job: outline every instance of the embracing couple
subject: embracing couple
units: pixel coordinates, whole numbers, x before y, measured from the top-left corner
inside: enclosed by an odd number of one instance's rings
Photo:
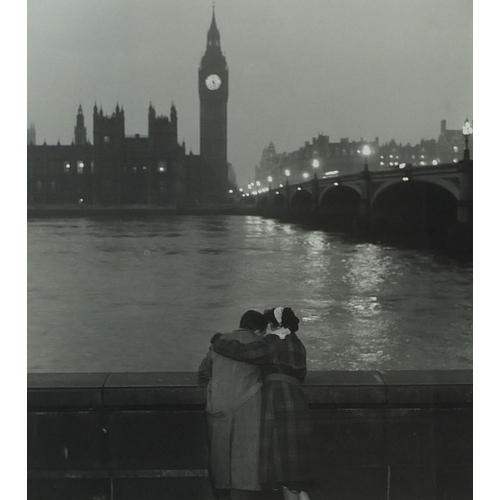
[[[265,490],[282,490],[284,500],[309,500],[305,490],[310,481],[311,445],[311,425],[307,401],[300,383],[306,375],[306,350],[296,333],[299,328],[299,320],[290,307],[278,307],[261,312],[249,310],[241,318],[239,328],[231,333],[213,335],[209,351],[199,367],[199,377],[210,380],[207,391],[207,407],[209,442],[209,472],[215,494],[222,499],[229,492],[231,500],[262,498]]]

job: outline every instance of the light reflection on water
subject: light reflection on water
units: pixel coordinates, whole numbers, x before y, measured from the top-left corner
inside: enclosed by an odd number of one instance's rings
[[[243,311],[284,304],[291,305],[301,318],[300,334],[308,350],[309,366],[311,370],[400,369],[447,369],[472,367],[472,267],[428,254],[370,244],[354,243],[332,233],[305,230],[298,226],[253,217],[185,216],[153,221],[87,220],[29,220],[28,225],[28,370],[33,371],[191,371],[196,369],[214,332],[235,329]]]

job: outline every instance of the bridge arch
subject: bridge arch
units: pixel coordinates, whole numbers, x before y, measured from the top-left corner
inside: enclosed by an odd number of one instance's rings
[[[323,223],[339,231],[350,231],[359,217],[360,211],[361,193],[349,186],[345,186],[341,184],[327,187],[320,195],[318,203],[318,216]]]
[[[314,198],[311,192],[305,189],[298,189],[293,192],[290,198],[290,209],[298,211],[312,211],[314,207]]]
[[[269,197],[267,196],[259,196],[257,199],[257,207],[260,209],[265,209],[269,207],[270,203]]]
[[[273,196],[271,202],[271,208],[279,210],[286,209],[287,203],[286,198],[284,194],[278,192],[274,195]]]
[[[371,205],[373,206],[381,193],[392,186],[397,185],[416,182],[424,182],[438,186],[446,190],[454,196],[456,200],[460,200],[459,188],[456,184],[448,180],[442,178],[424,177],[412,178],[401,175],[401,177],[389,180],[384,183],[376,189],[371,198]],[[403,181],[403,177],[409,180],[407,182]]]
[[[457,222],[457,193],[441,183],[420,179],[412,179],[407,181],[391,182],[385,183],[384,189],[378,189],[375,197],[373,195],[370,212],[370,222],[373,234],[386,238],[413,244],[428,248],[437,247],[445,244],[450,228]]]

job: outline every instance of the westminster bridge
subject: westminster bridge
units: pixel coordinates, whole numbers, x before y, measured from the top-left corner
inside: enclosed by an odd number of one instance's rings
[[[366,166],[360,173],[323,178],[316,177],[299,184],[286,184],[276,188],[272,186],[255,196],[256,211],[263,215],[295,221],[309,222],[341,231],[349,232],[366,237],[391,241],[401,241],[419,246],[444,248],[463,254],[472,254],[472,215],[473,199],[472,180],[473,160],[463,160],[455,163],[421,166],[407,166],[398,170],[370,171]]]

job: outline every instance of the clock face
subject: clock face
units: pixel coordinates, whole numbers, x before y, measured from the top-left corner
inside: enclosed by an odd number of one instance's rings
[[[217,90],[221,85],[221,80],[219,76],[215,74],[211,74],[205,79],[205,83],[208,89],[211,90]]]

